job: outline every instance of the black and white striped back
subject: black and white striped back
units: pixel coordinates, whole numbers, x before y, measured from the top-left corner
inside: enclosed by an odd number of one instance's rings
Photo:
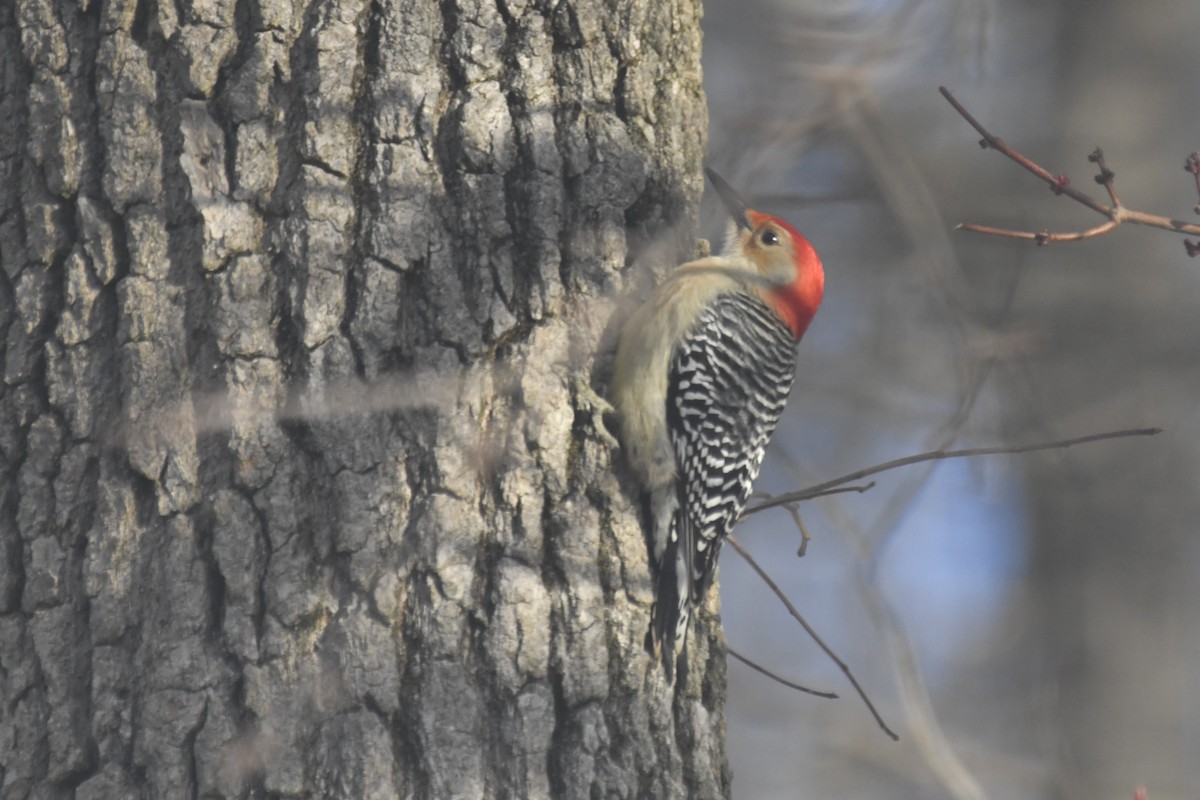
[[[692,535],[692,601],[698,601],[707,589],[721,541],[737,521],[750,494],[770,438],[786,404],[793,380],[797,343],[787,325],[757,296],[744,291],[721,296],[703,313],[681,343],[671,364],[668,383],[668,423],[683,489],[680,527]]]
[[[675,452],[679,478],[680,505],[660,571],[652,636],[664,646],[662,656],[670,675],[677,639],[685,636],[691,608],[701,601],[711,582],[721,543],[740,517],[758,473],[769,440],[784,409],[793,379],[797,342],[788,326],[758,296],[741,291],[720,296],[704,311],[676,349],[669,368],[667,399],[667,426]]]

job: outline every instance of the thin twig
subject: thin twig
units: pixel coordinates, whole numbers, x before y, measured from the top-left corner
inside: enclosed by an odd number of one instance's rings
[[[801,543],[797,551],[797,557],[802,558],[806,555],[808,545],[812,537],[802,519],[799,512],[798,503],[791,503],[783,506],[791,515],[795,524],[801,535]]]
[[[1097,164],[1099,172],[1094,179],[1106,188],[1111,204],[1106,204],[1073,187],[1065,174],[1053,174],[991,133],[969,112],[957,100],[945,86],[938,90],[954,108],[981,136],[980,147],[1000,152],[1043,181],[1057,194],[1065,195],[1108,219],[1107,223],[1084,231],[1057,233],[1046,231],[1019,231],[972,224],[958,225],[957,229],[993,235],[1030,240],[1040,245],[1057,242],[1076,241],[1105,234],[1125,222],[1191,235],[1200,235],[1200,224],[1190,223],[1164,216],[1128,209],[1119,202],[1113,182],[1114,173],[1105,165],[1102,152],[1098,147],[1089,157],[1089,161]],[[1200,252],[1200,247],[1185,241],[1189,256]],[[1193,161],[1190,157],[1184,168],[1192,172]],[[1197,185],[1200,190],[1200,172],[1193,172],[1197,177]]]
[[[791,515],[802,537],[802,541],[797,553],[797,557],[805,557],[808,544],[812,537],[800,516],[798,507],[796,503],[787,503],[783,506]],[[864,493],[875,486],[875,481],[865,484],[839,487],[828,489],[820,493],[815,497],[847,493]],[[767,492],[755,491],[751,496],[771,501],[775,496]]]
[[[1064,194],[1080,203],[1105,216],[1112,216],[1113,208],[1102,203],[1070,185],[1068,178],[1062,174],[1054,175],[1031,159],[1007,145],[1002,139],[992,134],[958,102],[946,87],[940,86],[939,91],[963,118],[983,137],[979,145],[985,149],[994,149],[1012,160],[1048,184],[1056,194]]]
[[[1016,454],[1054,449],[1064,449],[1083,444],[1106,440],[1129,437],[1152,436],[1162,432],[1162,428],[1152,427],[1099,433],[1057,441],[1024,445],[969,448],[954,450],[939,450],[909,456],[862,469],[808,488],[780,495],[745,510],[742,517],[764,510],[810,499],[827,493],[831,488],[886,471],[923,462],[948,459],[1006,454]]]
[[[1069,232],[1052,232],[1045,230],[1035,232],[1006,229],[972,223],[961,223],[955,226],[955,230],[959,230],[978,233],[1033,241],[1040,246],[1058,242],[1075,241],[1096,237],[1107,233],[1118,225],[1116,221],[1111,220],[1096,227],[1081,231]]]
[[[834,488],[827,489],[804,499],[813,499],[816,497],[846,493],[864,493],[875,487],[876,483],[872,481],[868,483],[848,486],[841,486]]]
[[[1114,183],[1115,173],[1107,167],[1101,148],[1097,147],[1088,157],[1088,161],[1097,164],[1099,172],[1095,177],[1097,183],[1104,186],[1114,207],[1119,207],[1121,204],[1116,193]]]
[[[740,554],[782,602],[791,614],[829,658],[841,669],[884,732],[896,742],[900,738],[887,725],[847,665],[821,638],[795,607],[781,589],[749,553],[733,536],[727,536],[725,541]]]
[[[836,699],[840,696],[833,692],[829,692],[812,689],[786,679],[771,671],[741,654],[733,648],[727,645],[726,650],[727,654],[759,673],[785,686],[815,696],[830,699]]]

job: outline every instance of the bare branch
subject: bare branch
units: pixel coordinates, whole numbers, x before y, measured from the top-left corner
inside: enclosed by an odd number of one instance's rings
[[[979,144],[984,149],[993,149],[1003,154],[1045,182],[1057,194],[1064,194],[1080,203],[1105,216],[1111,216],[1113,209],[1071,186],[1068,178],[1062,174],[1054,175],[1031,159],[1010,147],[1001,139],[991,133],[957,101],[947,88],[941,85],[939,91],[963,118],[983,137]]]
[[[828,493],[832,488],[889,470],[924,462],[947,459],[1007,454],[1016,454],[1054,449],[1064,449],[1083,444],[1119,438],[1149,436],[1157,435],[1162,432],[1162,428],[1152,427],[1099,433],[1057,441],[1014,446],[1002,446],[933,451],[909,456],[862,469],[808,488],[780,495],[743,511],[743,517],[771,508],[811,499]]]
[[[786,509],[790,514],[801,535],[801,543],[797,551],[797,557],[802,558],[806,555],[808,544],[812,537],[802,519],[799,512],[798,504],[793,503],[785,506]]]
[[[1115,191],[1114,183],[1115,173],[1107,167],[1101,148],[1098,147],[1087,157],[1090,162],[1097,164],[1099,172],[1095,177],[1096,182],[1104,186],[1113,206],[1116,207],[1121,205]]]
[[[830,699],[836,699],[840,696],[833,692],[815,690],[793,682],[784,678],[746,657],[727,644],[726,649],[727,654],[759,673],[785,686],[815,696]]]
[[[1057,242],[1076,241],[1106,234],[1119,224],[1111,220],[1096,227],[1082,231],[1056,233],[1045,230],[1036,232],[1032,232],[998,228],[970,223],[961,223],[955,226],[955,230],[960,230],[1004,237],[1031,240],[1040,246]]]
[[[790,513],[802,537],[802,541],[797,553],[797,557],[805,557],[808,544],[812,537],[800,516],[797,503],[793,502],[784,503],[784,508]],[[813,499],[817,497],[847,493],[864,493],[875,486],[875,481],[864,484],[831,488],[805,499]],[[770,493],[757,491],[751,496],[769,501],[776,497]]]
[[[872,481],[868,483],[848,486],[842,486],[835,488],[831,488],[817,493],[805,499],[814,499],[817,497],[847,493],[864,493],[875,487],[876,483]]]
[[[973,224],[961,224],[956,228],[973,232],[1030,240],[1039,245],[1086,239],[1105,234],[1125,222],[1191,235],[1200,235],[1200,224],[1188,223],[1168,217],[1128,209],[1120,203],[1114,187],[1114,172],[1107,167],[1101,150],[1097,147],[1088,160],[1096,164],[1099,171],[1095,178],[1096,182],[1104,186],[1112,205],[1106,204],[1073,187],[1065,174],[1053,174],[1031,159],[1008,145],[989,131],[961,105],[946,87],[942,86],[939,91],[961,116],[981,135],[980,146],[1000,152],[1043,181],[1057,194],[1065,195],[1108,219],[1106,223],[1083,231],[1056,233],[1045,231],[1018,231]],[[1196,175],[1198,192],[1200,189],[1200,156],[1192,154],[1184,168]],[[1185,246],[1189,255],[1200,253],[1200,245],[1185,239]]]
[[[799,612],[780,588],[733,536],[727,536],[725,541],[735,549],[775,594],[814,641],[837,666],[842,670],[881,728],[895,742],[900,738],[886,724],[845,662],[827,645]]]

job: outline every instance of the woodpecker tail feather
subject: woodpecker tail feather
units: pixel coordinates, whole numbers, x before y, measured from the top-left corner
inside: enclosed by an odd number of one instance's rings
[[[680,511],[676,511],[672,519],[665,550],[659,563],[655,599],[651,613],[651,621],[645,644],[647,651],[652,657],[660,658],[668,683],[674,682],[677,651],[683,656],[681,670],[686,672],[686,641],[692,606],[692,578],[689,563],[691,544],[687,535],[680,536]]]

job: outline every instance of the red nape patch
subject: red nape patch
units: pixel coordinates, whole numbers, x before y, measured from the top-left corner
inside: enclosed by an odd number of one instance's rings
[[[815,316],[823,294],[823,275],[818,274],[818,286],[812,287],[810,282],[802,283],[798,281],[778,289],[771,290],[766,297],[766,301],[788,326],[797,341],[801,339]]]

